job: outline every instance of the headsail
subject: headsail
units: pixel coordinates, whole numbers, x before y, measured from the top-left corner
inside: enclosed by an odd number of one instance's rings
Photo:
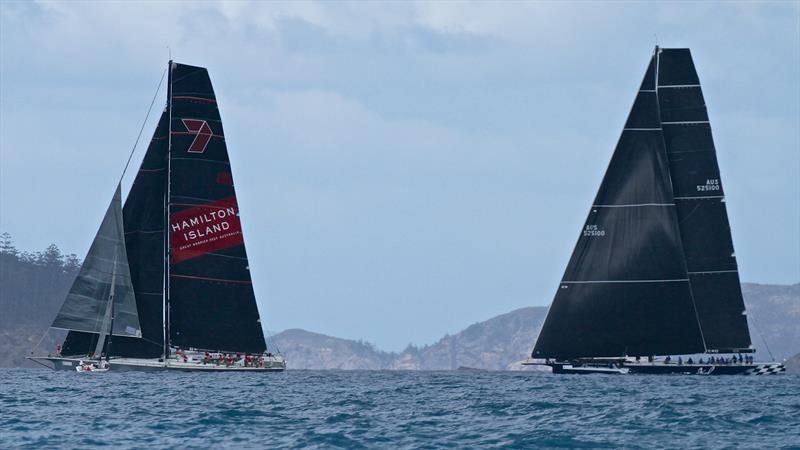
[[[752,351],[741,288],[717,159],[708,116],[700,84],[689,49],[661,49],[658,58],[658,96],[675,200],[691,286],[706,346],[709,351],[728,352]]]
[[[130,275],[124,238],[121,198],[121,187],[118,185],[112,200],[78,274],[52,326],[54,328],[91,333],[108,333],[111,314],[115,315],[113,334],[117,336],[142,337]]]
[[[206,68],[174,63],[171,68],[171,133],[169,207],[170,213],[169,324],[170,344],[178,347],[261,353],[266,347],[251,280],[239,217],[239,212],[222,124],[213,88]]]
[[[112,355],[142,358],[157,358],[162,354],[163,340],[163,291],[165,191],[168,117],[165,111],[161,117],[126,200],[123,213],[127,259],[141,327],[142,339],[115,338],[111,351]],[[66,355],[86,354],[94,349],[99,339],[96,333],[71,331],[64,342],[62,353]]]
[[[656,92],[656,57],[651,61],[615,151],[566,270],[532,354],[534,358],[614,357],[626,355],[658,355],[702,352],[705,348],[692,299],[673,196]]]

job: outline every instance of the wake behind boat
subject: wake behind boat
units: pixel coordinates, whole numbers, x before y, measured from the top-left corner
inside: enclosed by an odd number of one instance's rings
[[[661,49],[656,47],[631,111],[531,355],[528,365],[550,365],[554,373],[741,374],[773,374],[785,371],[780,363],[755,363],[749,354],[753,352],[714,143],[700,84],[689,49]],[[674,355],[695,355],[693,360],[673,359]]]
[[[75,370],[83,367],[112,370],[281,371],[287,367],[283,358],[267,351],[249,269],[230,163],[215,94],[206,68],[168,62],[167,103],[123,207],[119,185],[77,277],[51,327],[69,331],[56,355],[30,357],[57,370]]]

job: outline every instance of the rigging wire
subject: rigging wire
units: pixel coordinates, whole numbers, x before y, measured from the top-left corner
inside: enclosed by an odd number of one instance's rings
[[[150,116],[151,111],[159,92],[165,76],[167,71],[167,68],[163,71],[156,90],[149,106],[147,110],[146,116],[142,124],[132,149],[127,160],[123,170],[118,184],[121,183],[128,168],[139,142],[144,129]]]
[[[122,181],[131,161],[139,142],[144,129],[148,120],[159,91],[163,82],[167,69],[163,71],[155,92],[147,111],[146,116],[143,122],[125,165],[119,180],[117,184],[121,184]],[[36,346],[32,349],[31,354],[38,350],[42,342],[49,333],[52,328],[48,327],[41,336]],[[156,345],[161,343],[152,342]],[[147,338],[143,340],[149,341]]]
[[[48,335],[51,329],[49,326],[42,335],[36,345],[31,351],[31,355],[33,355],[34,351],[38,350],[45,337]]]
[[[753,313],[753,309],[751,307],[747,315],[752,319],[753,327],[758,334],[762,341],[771,359],[771,361],[775,361],[775,358],[768,345],[767,341],[764,337]]]
[[[276,354],[282,356],[284,356],[283,355],[278,346],[272,334],[268,329],[264,329],[264,331],[266,331],[270,341],[273,342],[274,346],[276,350]]]

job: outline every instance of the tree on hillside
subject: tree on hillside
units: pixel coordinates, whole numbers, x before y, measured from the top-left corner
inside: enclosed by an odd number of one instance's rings
[[[7,255],[15,257],[20,253],[15,247],[12,240],[11,235],[7,232],[3,232],[0,236],[0,254]]]
[[[55,244],[51,244],[42,252],[37,255],[37,263],[45,267],[55,269],[63,269],[64,263],[64,256],[60,250]]]

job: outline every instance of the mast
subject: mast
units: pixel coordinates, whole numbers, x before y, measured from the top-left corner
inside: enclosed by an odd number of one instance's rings
[[[112,290],[110,298],[111,306],[111,319],[109,328],[108,341],[106,347],[106,356],[107,356],[106,360],[108,361],[110,360],[111,348],[112,344],[115,314],[114,288],[114,286],[112,283]],[[116,263],[115,266],[116,269]]]
[[[170,306],[169,302],[170,268],[170,195],[171,161],[172,131],[172,88],[173,80],[172,73],[173,61],[170,59],[168,63],[167,106],[167,138],[168,142],[166,156],[166,171],[165,184],[164,207],[165,212],[164,219],[164,311],[164,360],[165,364],[170,355],[170,331],[169,326],[170,320],[169,316]]]

